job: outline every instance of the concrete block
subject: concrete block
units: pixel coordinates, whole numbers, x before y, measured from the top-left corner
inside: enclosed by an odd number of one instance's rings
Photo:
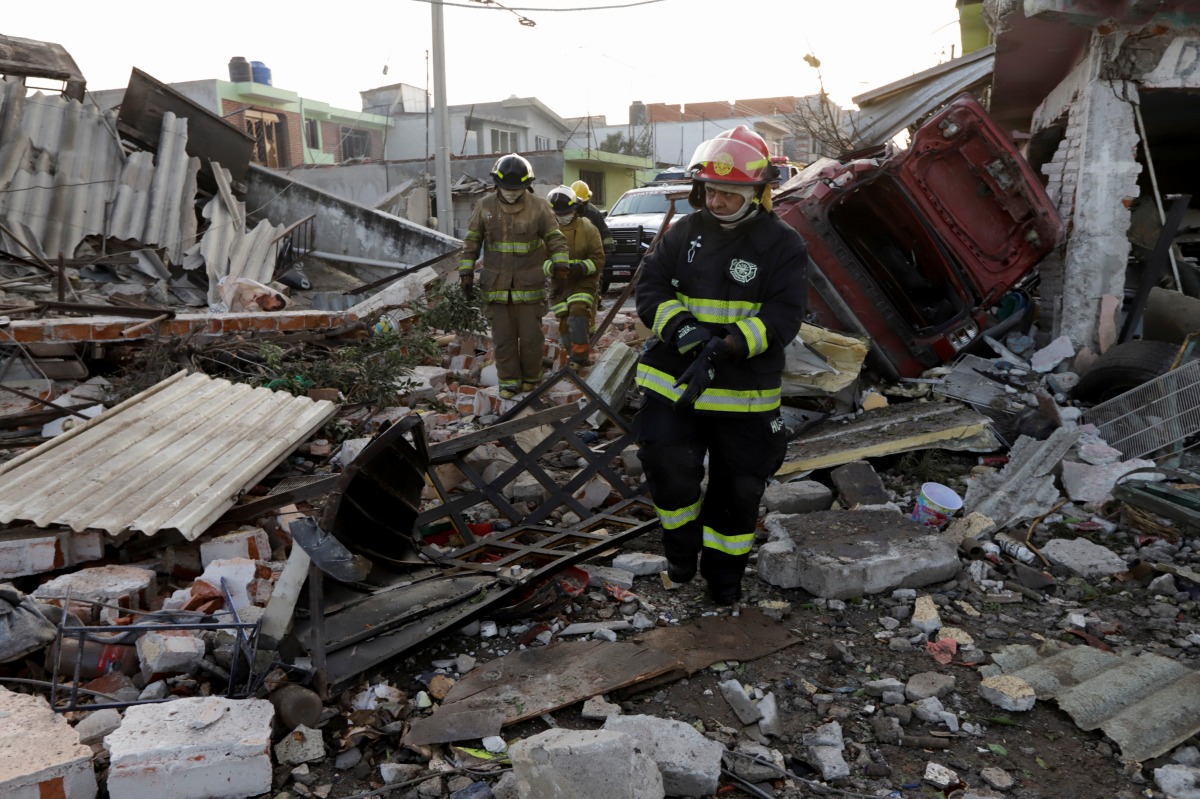
[[[630,446],[621,452],[621,459],[623,463],[625,475],[629,477],[641,477],[644,473],[644,468],[641,462],[639,454],[639,448],[636,446]]]
[[[1112,491],[1118,479],[1127,473],[1136,469],[1156,466],[1153,461],[1142,459],[1133,459],[1100,466],[1065,460],[1062,464],[1062,484],[1065,491],[1072,501],[1097,505],[1104,503],[1112,499]]]
[[[102,532],[98,531],[86,531],[79,533],[69,530],[37,530],[22,532],[6,532],[4,539],[0,542],[0,580],[48,572],[99,559],[103,554]]]
[[[870,681],[864,684],[864,689],[869,696],[879,698],[889,691],[903,691],[903,683],[894,678],[885,678],[880,680]]]
[[[514,480],[504,487],[503,493],[506,498],[513,502],[522,502],[534,504],[539,504],[547,498],[549,493],[546,487],[530,474],[521,474]]]
[[[619,705],[607,701],[601,696],[595,696],[586,700],[582,706],[581,715],[583,719],[604,721],[611,716],[620,715],[622,710]]]
[[[923,672],[911,676],[905,686],[905,695],[910,702],[915,702],[930,697],[944,697],[953,690],[956,684],[956,678],[952,676],[935,672]]]
[[[769,512],[788,514],[816,512],[829,509],[833,501],[833,491],[821,483],[810,480],[801,480],[793,482],[772,484],[767,487],[763,497],[763,503]]]
[[[220,588],[223,578],[233,604],[238,611],[253,606],[265,606],[270,599],[270,566],[245,558],[232,558],[213,561],[207,565],[204,572],[192,585],[191,594],[194,599],[204,597],[223,598]]]
[[[136,647],[143,675],[148,680],[154,675],[180,673],[186,672],[199,663],[206,650],[204,641],[194,636],[187,631],[144,632],[137,640]]]
[[[1076,575],[1086,578],[1097,578],[1126,571],[1128,566],[1122,557],[1105,547],[1096,544],[1086,539],[1052,539],[1042,547],[1043,554],[1055,565],[1066,569]]]
[[[845,599],[885,592],[901,587],[914,588],[950,579],[958,572],[959,562],[955,544],[943,536],[930,533],[904,516],[887,511],[824,511],[815,513],[786,515],[769,513],[764,523],[773,540],[760,548],[758,563],[759,576],[768,583],[783,588],[802,587],[811,594],[831,599]]]
[[[844,741],[840,725],[836,721],[820,726],[814,731],[803,736],[804,758],[813,767],[820,771],[824,780],[828,781],[848,777],[850,773],[849,767],[842,755]]]
[[[271,789],[272,769],[270,754],[273,708],[267,700],[234,700],[215,697],[180,699],[166,703],[128,707],[121,727],[104,739],[111,761],[107,785],[111,799],[238,799],[265,793]]]
[[[883,505],[891,500],[880,478],[871,465],[865,461],[855,461],[840,466],[832,471],[830,477],[838,491],[841,505],[846,508],[868,505]]]
[[[78,734],[81,743],[88,745],[101,743],[104,737],[118,728],[121,723],[121,716],[118,710],[112,709],[103,709],[89,713],[75,725],[75,729]]]
[[[44,699],[0,688],[0,796],[8,799],[93,799],[98,791],[92,761],[92,750],[81,742],[79,734],[64,717],[55,713]]]
[[[718,687],[731,708],[743,724],[751,724],[760,720],[764,715],[747,694],[739,680],[731,679],[719,683]]]
[[[1013,712],[1024,712],[1032,709],[1036,703],[1036,694],[1033,688],[1026,681],[1011,675],[1000,675],[985,678],[980,682],[979,695],[989,702],[1005,710]]]
[[[271,550],[266,531],[256,527],[248,527],[200,543],[200,554],[202,566],[206,569],[212,561],[238,558],[256,561],[271,559]]]
[[[1011,774],[1003,769],[996,767],[986,767],[980,770],[980,776],[983,781],[988,784],[991,788],[1002,791],[1010,790],[1014,786],[1015,781]]]
[[[667,568],[667,560],[665,556],[647,553],[623,553],[616,556],[613,561],[613,568],[625,570],[637,576],[655,575]]]
[[[523,797],[550,797],[567,796],[567,785],[571,799],[664,799],[665,795],[662,776],[653,760],[638,747],[628,734],[608,730],[580,731],[555,728],[531,737],[512,745],[509,752],[517,782],[518,794]]]
[[[758,722],[759,731],[764,735],[777,737],[782,735],[784,731],[777,700],[773,693],[768,693],[758,702],[757,706],[763,717]]]
[[[153,571],[135,566],[107,565],[62,575],[41,585],[32,594],[39,602],[60,605],[69,592],[73,603],[82,600],[92,600],[127,608],[146,609],[150,598],[156,594],[156,578]],[[75,605],[71,610],[84,612],[85,621],[115,621],[120,611],[108,608],[96,609],[92,606]],[[90,607],[94,611],[94,615],[87,612]]]
[[[724,748],[720,743],[707,738],[691,726],[683,722],[644,715],[631,716],[612,716],[605,721],[604,729],[628,734],[635,741],[635,746],[648,755],[656,764],[662,776],[663,788],[667,795],[699,797],[713,795],[717,791]]]
[[[589,585],[601,589],[606,582],[625,589],[632,589],[635,575],[624,569],[606,567],[588,563],[582,563],[577,566],[589,574]]]

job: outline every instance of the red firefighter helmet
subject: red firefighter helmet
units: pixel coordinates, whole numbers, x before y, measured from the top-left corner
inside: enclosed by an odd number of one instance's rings
[[[732,129],[723,132],[699,145],[690,160],[688,169],[692,172],[695,180],[707,182],[750,185],[765,185],[777,174],[777,170],[771,162],[768,148],[763,138],[743,124]]]

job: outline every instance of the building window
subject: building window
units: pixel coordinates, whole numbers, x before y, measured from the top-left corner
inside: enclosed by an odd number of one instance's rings
[[[551,149],[551,142],[549,137],[539,136],[535,136],[535,150],[547,150]]]
[[[306,119],[305,125],[306,146],[311,149],[319,150],[321,148],[320,125],[319,120],[313,119]]]
[[[589,202],[596,206],[606,206],[605,187],[605,173],[596,171],[580,170],[580,179],[587,183],[591,193],[591,197]]]
[[[362,158],[369,158],[371,154],[371,137],[369,131],[355,129],[341,128],[341,145],[342,155],[341,160],[345,161]]]
[[[278,115],[253,109],[246,109],[243,114],[245,128],[249,134],[255,138],[255,146],[254,161],[265,166],[275,168],[288,166],[287,157],[287,140],[284,120]]]
[[[518,151],[517,133],[514,131],[491,129],[491,137],[492,153],[509,153]]]

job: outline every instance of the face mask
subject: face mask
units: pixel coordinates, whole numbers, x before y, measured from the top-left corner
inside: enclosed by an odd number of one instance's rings
[[[507,203],[511,204],[515,203],[526,193],[525,189],[512,189],[500,188],[498,191],[502,199]]]
[[[574,213],[566,215],[555,215],[557,221],[559,225],[569,225],[575,218]]]

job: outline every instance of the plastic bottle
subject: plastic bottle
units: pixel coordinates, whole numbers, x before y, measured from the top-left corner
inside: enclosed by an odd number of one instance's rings
[[[1007,554],[1026,564],[1031,563],[1036,557],[1033,552],[1021,543],[1010,537],[1004,534],[1000,533],[994,536],[995,543]]]

